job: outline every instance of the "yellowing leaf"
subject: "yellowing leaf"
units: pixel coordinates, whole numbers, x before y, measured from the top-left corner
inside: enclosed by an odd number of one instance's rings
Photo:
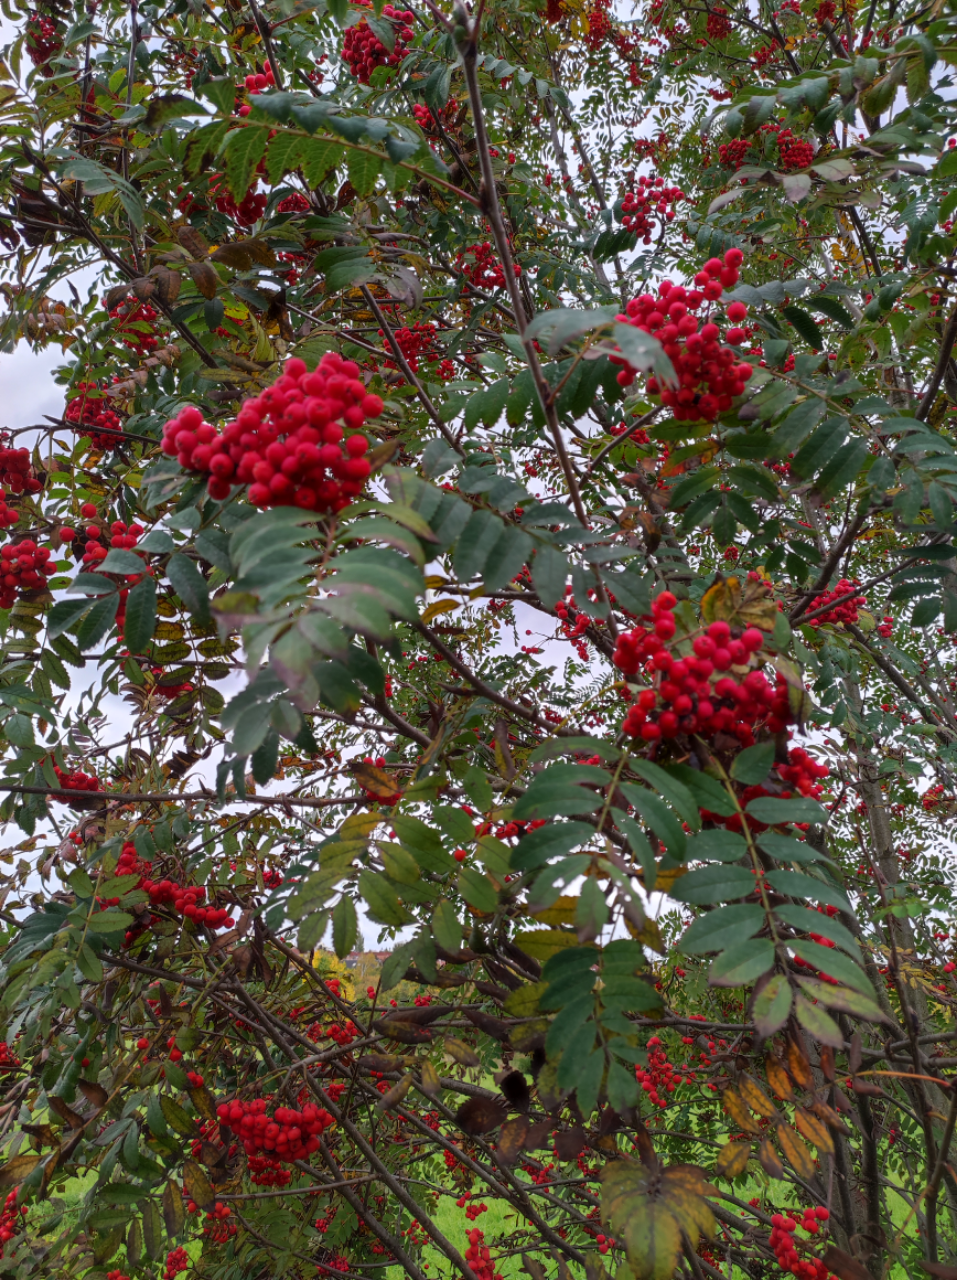
[[[716,1174],[721,1177],[731,1179],[743,1173],[746,1168],[751,1151],[750,1144],[741,1142],[728,1142],[719,1152],[716,1163]]]
[[[545,924],[554,925],[570,924],[574,922],[576,906],[578,899],[574,897],[562,895],[550,907],[531,913],[533,918]]]
[[[766,1117],[773,1117],[776,1113],[776,1109],[771,1101],[759,1086],[749,1076],[743,1076],[740,1080],[738,1086],[741,1095],[746,1103],[756,1114]]]
[[[776,1128],[777,1137],[785,1157],[799,1176],[806,1181],[813,1176],[815,1168],[815,1162],[806,1144],[789,1128],[783,1124],[779,1124]]]
[[[723,1110],[738,1127],[746,1132],[756,1134],[760,1132],[743,1101],[741,1097],[733,1087],[728,1087],[724,1092],[722,1099]]]
[[[421,615],[421,621],[427,624],[437,617],[460,608],[461,602],[451,599],[443,599],[432,603],[428,605]]]
[[[515,936],[515,944],[528,955],[541,963],[545,963],[551,956],[565,949],[578,946],[578,939],[574,933],[557,930],[537,930],[535,931],[520,931]]]
[[[801,1108],[796,1108],[794,1118],[795,1125],[805,1138],[811,1142],[822,1152],[829,1155],[834,1153],[834,1146],[833,1141],[824,1123],[820,1119]]]
[[[602,1218],[625,1244],[628,1260],[638,1280],[669,1280],[676,1270],[682,1247],[682,1231],[686,1236],[691,1247],[695,1248],[702,1237],[714,1235],[715,1220],[706,1195],[714,1193],[700,1168],[688,1165],[672,1166],[661,1171],[624,1159],[609,1162],[602,1171]]]
[[[767,584],[760,581],[748,581],[743,584],[737,577],[724,578],[719,572],[701,601],[701,617],[708,624],[716,620],[726,620],[729,624],[743,627],[754,626],[769,632],[773,630],[778,612],[776,604],[768,593]]]

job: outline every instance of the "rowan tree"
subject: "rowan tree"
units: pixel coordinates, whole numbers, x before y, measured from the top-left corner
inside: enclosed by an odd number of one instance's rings
[[[9,422],[0,450],[1,820],[5,828],[0,976],[1,1275],[123,1280],[411,1276],[462,1280],[793,1276],[798,1280],[957,1276],[954,877],[949,825],[957,812],[957,423],[953,5],[843,0],[612,4],[607,0],[413,0],[174,0],[173,4],[5,0],[11,30],[0,92],[0,207],[5,343],[62,350],[63,413],[40,423]]]

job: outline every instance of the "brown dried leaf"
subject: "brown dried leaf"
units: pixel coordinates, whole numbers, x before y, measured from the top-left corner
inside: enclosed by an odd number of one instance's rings
[[[278,265],[274,250],[267,242],[258,238],[249,238],[239,242],[257,264],[268,267],[272,267]]]
[[[863,1080],[859,1078],[852,1079],[852,1088],[855,1094],[872,1097],[881,1097],[885,1096],[884,1090],[878,1085],[872,1082]]]
[[[371,1072],[387,1073],[399,1070],[405,1065],[405,1058],[401,1056],[371,1053],[363,1056],[359,1059],[358,1064],[360,1068]]]
[[[498,1154],[505,1160],[509,1162],[514,1161],[522,1150],[529,1131],[529,1124],[526,1116],[519,1116],[509,1120],[502,1126],[497,1144]]]
[[[462,1130],[471,1136],[478,1136],[491,1131],[503,1123],[506,1117],[506,1109],[499,1099],[474,1097],[466,1100],[456,1112],[456,1120]]]
[[[244,241],[222,244],[210,255],[213,261],[232,269],[242,271],[249,271],[253,264],[253,258]]]
[[[387,1038],[398,1042],[402,1044],[415,1045],[432,1042],[432,1033],[428,1028],[419,1026],[410,1021],[390,1020],[379,1019],[374,1022],[374,1028]]]
[[[827,1268],[843,1280],[872,1280],[870,1273],[862,1263],[834,1245],[829,1245],[825,1251],[822,1260]]]
[[[82,1079],[78,1081],[78,1087],[88,1101],[98,1108],[104,1107],[109,1099],[109,1094],[99,1083]]]
[[[385,441],[376,446],[366,455],[370,463],[372,473],[382,469],[401,448],[401,441],[397,438]]]
[[[75,1130],[83,1129],[85,1123],[84,1119],[60,1098],[49,1094],[47,1099],[50,1110]]]
[[[107,293],[105,298],[104,305],[107,310],[113,310],[126,300],[129,291],[127,283],[112,287]]]
[[[198,1163],[190,1158],[184,1162],[183,1175],[186,1188],[192,1200],[202,1209],[210,1208],[215,1203],[215,1194],[211,1184],[204,1171]]]
[[[220,282],[218,274],[213,266],[206,262],[196,262],[188,264],[187,268],[196,287],[204,298],[211,299],[216,296]]]
[[[723,1109],[739,1128],[749,1133],[758,1134],[760,1131],[751,1116],[741,1097],[733,1087],[727,1087],[724,1092],[722,1099]]]
[[[586,1136],[584,1128],[578,1124],[570,1129],[559,1133],[555,1140],[555,1146],[559,1159],[565,1161],[576,1160],[586,1146]]]
[[[205,1119],[215,1123],[217,1119],[216,1105],[211,1093],[205,1086],[189,1089],[189,1095],[195,1109]]]
[[[773,1117],[777,1114],[775,1106],[755,1081],[748,1076],[742,1076],[738,1083],[738,1088],[746,1104],[758,1115],[769,1118]]]
[[[957,1280],[957,1266],[927,1261],[922,1259],[917,1263],[922,1269],[939,1280]]]
[[[765,1070],[768,1083],[776,1097],[783,1100],[793,1101],[795,1095],[791,1085],[790,1079],[780,1059],[769,1054],[765,1063]]]
[[[806,1181],[812,1177],[815,1169],[815,1162],[806,1144],[788,1127],[784,1124],[780,1124],[775,1127],[778,1140],[785,1157],[800,1177]]]
[[[203,259],[209,254],[208,245],[200,232],[190,226],[184,225],[177,228],[176,234],[178,242],[185,249],[196,259]]]
[[[829,1045],[823,1045],[820,1050],[819,1061],[821,1071],[825,1078],[829,1082],[833,1082],[835,1078],[835,1060],[834,1049]]]
[[[362,788],[377,799],[385,800],[390,799],[402,793],[398,779],[377,766],[363,761],[350,763],[349,770]]]
[[[508,1024],[478,1010],[465,1010],[465,1017],[480,1030],[495,1039],[504,1042],[509,1038],[510,1028]]]
[[[5,1164],[0,1169],[0,1187],[18,1186],[39,1164],[41,1157],[35,1153],[20,1153]]]
[[[444,1042],[445,1051],[455,1062],[468,1068],[474,1068],[480,1066],[480,1060],[478,1056],[470,1047],[460,1040],[452,1037],[447,1037]]]
[[[129,288],[140,301],[148,301],[153,295],[157,287],[156,281],[146,277],[139,277],[131,282]]]
[[[751,1152],[751,1147],[749,1143],[737,1142],[728,1142],[719,1152],[716,1163],[716,1175],[723,1178],[732,1179],[745,1171]]]
[[[164,305],[171,306],[179,296],[182,282],[180,273],[172,271],[164,267],[156,267],[150,273],[156,280],[156,295]]]
[[[848,1058],[848,1069],[852,1075],[856,1074],[860,1069],[862,1064],[862,1038],[859,1031],[855,1031],[851,1037]]]
[[[798,1107],[795,1110],[794,1121],[796,1126],[803,1136],[815,1145],[819,1151],[829,1155],[834,1153],[834,1143],[823,1121],[802,1108]],[[834,1120],[839,1128],[844,1128],[835,1113]]]
[[[516,1070],[510,1072],[499,1082],[499,1086],[506,1100],[511,1108],[521,1111],[527,1111],[531,1102],[531,1093],[527,1080],[521,1071]]]
[[[530,1126],[525,1141],[526,1150],[532,1151],[551,1147],[554,1125],[553,1121],[545,1120]]]
[[[846,1127],[837,1112],[827,1104],[819,1100],[813,1100],[808,1104],[809,1110],[825,1123],[843,1133],[847,1132]]]
[[[546,1280],[546,1273],[543,1264],[524,1252],[522,1255],[523,1270],[534,1280]]]
[[[761,1141],[757,1155],[762,1167],[769,1176],[776,1179],[782,1179],[784,1174],[783,1166],[768,1137],[764,1137]]]

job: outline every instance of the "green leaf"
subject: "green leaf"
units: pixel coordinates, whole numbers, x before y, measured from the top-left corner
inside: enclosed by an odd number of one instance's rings
[[[353,901],[347,894],[343,894],[334,908],[332,912],[333,946],[338,959],[344,959],[355,947],[358,936],[358,917]]]
[[[102,641],[112,628],[119,604],[119,595],[115,593],[98,599],[75,632],[78,646],[83,652],[93,648]]]
[[[111,908],[107,910],[93,913],[85,923],[86,929],[90,932],[108,934],[126,932],[134,922],[134,917],[128,913]]]
[[[379,156],[364,150],[350,149],[348,159],[348,171],[349,179],[359,195],[365,196],[370,194],[375,188],[378,177],[382,167],[382,161]]]
[[[859,477],[870,456],[870,446],[868,441],[862,439],[848,442],[840,448],[822,469],[815,481],[815,487],[823,500],[828,501],[834,498]]]
[[[643,788],[631,783],[623,783],[620,788],[639,814],[648,824],[663,843],[671,856],[678,860],[684,860],[687,844],[687,839],[681,825],[665,804],[658,796]]]
[[[268,129],[262,126],[246,125],[237,129],[228,136],[222,155],[225,163],[226,180],[230,191],[237,202],[242,202],[251,184],[254,171],[265,153],[268,137]]]
[[[679,950],[685,954],[694,955],[717,951],[752,937],[762,929],[767,919],[764,910],[760,905],[741,903],[722,907],[704,914],[695,919],[679,940],[677,945]]]
[[[124,639],[130,654],[140,655],[146,652],[153,639],[156,623],[156,582],[152,576],[145,576],[129,593],[126,604],[126,614],[124,626]]]
[[[861,968],[852,960],[834,948],[829,948],[812,941],[793,940],[788,944],[792,951],[803,960],[814,966],[816,970],[859,992],[874,1003],[874,994],[873,987]]]
[[[418,943],[414,940],[402,944],[396,947],[384,963],[381,970],[379,986],[382,992],[392,989],[403,979],[414,957]]]
[[[780,892],[795,897],[808,899],[836,907],[851,915],[852,909],[845,893],[839,887],[828,884],[813,876],[786,869],[768,871],[766,878],[769,884]]]
[[[844,1036],[837,1024],[820,1004],[812,1004],[799,992],[795,997],[794,1004],[795,1014],[800,1025],[818,1042],[840,1049],[844,1048]]]
[[[400,902],[396,892],[385,878],[365,868],[359,875],[358,882],[359,892],[369,908],[369,916],[378,923],[399,926],[409,923],[412,917]]]
[[[467,903],[476,910],[485,914],[493,914],[498,904],[498,894],[488,877],[471,867],[464,867],[458,876],[457,887]]]
[[[177,553],[170,558],[166,568],[166,574],[176,593],[201,625],[205,626],[210,624],[212,620],[209,605],[209,596],[208,585],[193,560],[181,553]]]
[[[431,918],[432,932],[436,943],[446,952],[453,955],[458,953],[462,946],[462,927],[457,917],[454,906],[448,899],[442,897],[436,905]]]
[[[766,742],[747,748],[735,757],[731,769],[731,775],[734,779],[747,785],[753,785],[761,783],[765,780],[774,762],[775,746],[773,742]]]
[[[794,305],[789,305],[782,308],[781,312],[794,328],[805,342],[816,351],[821,351],[826,343],[819,327],[813,317],[801,308]]]
[[[783,1026],[789,1016],[792,1004],[792,992],[786,975],[778,974],[773,976],[755,997],[752,1008],[752,1015],[756,1029],[762,1038],[768,1038]]]
[[[735,865],[715,864],[692,870],[675,882],[670,891],[670,895],[679,901],[700,905],[711,905],[745,897],[755,891],[755,876],[750,870]]]
[[[699,806],[690,790],[670,772],[658,765],[639,756],[634,756],[629,761],[630,767],[637,773],[676,810],[681,820],[694,831],[700,830],[701,822]]]
[[[709,983],[714,986],[735,987],[750,984],[771,968],[775,955],[773,943],[765,939],[749,939],[737,943],[719,955],[712,964],[709,974]]]
[[[474,511],[458,538],[453,557],[453,563],[459,582],[468,582],[483,571],[488,558],[499,539],[502,528],[502,520],[492,512],[485,509]]]
[[[714,828],[703,831],[688,841],[687,857],[689,861],[710,860],[722,862],[736,862],[747,856],[747,843],[743,837],[734,832],[719,828]]]
[[[749,802],[746,812],[749,817],[768,825],[778,825],[788,823],[799,823],[822,824],[827,820],[827,813],[817,801],[803,797],[787,799],[778,799],[770,797],[757,797]]]
[[[793,409],[776,430],[771,442],[777,455],[785,457],[794,451],[824,417],[826,410],[825,402],[817,397],[809,398]]]
[[[859,954],[859,945],[849,930],[839,921],[825,913],[801,906],[789,904],[782,904],[775,907],[775,914],[788,925],[804,933],[817,933],[834,942],[854,958]]]
[[[73,626],[89,607],[89,599],[80,599],[72,600],[68,599],[55,602],[47,615],[47,633],[51,640],[58,637],[68,630],[72,630]]]

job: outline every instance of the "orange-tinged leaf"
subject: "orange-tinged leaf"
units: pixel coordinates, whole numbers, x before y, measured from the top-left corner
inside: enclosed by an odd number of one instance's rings
[[[732,1087],[728,1087],[724,1092],[722,1099],[723,1110],[734,1122],[737,1127],[749,1133],[758,1134],[759,1130],[739,1093]]]
[[[760,581],[748,581],[743,584],[737,577],[726,578],[719,573],[703,597],[700,606],[703,620],[707,623],[717,620],[725,620],[730,624],[744,627],[754,626],[768,632],[773,630],[779,611],[765,584]]]
[[[0,1167],[0,1187],[17,1186],[35,1169],[41,1158],[37,1153],[20,1153]]]
[[[507,1121],[501,1128],[497,1144],[497,1152],[505,1160],[511,1162],[517,1158],[523,1148],[529,1129],[529,1123],[526,1116],[517,1116]]]
[[[400,792],[400,787],[397,779],[378,766],[362,761],[352,762],[349,767],[352,774],[362,788],[377,799],[390,799]]]
[[[792,1077],[798,1085],[808,1090],[813,1090],[814,1082],[809,1060],[803,1042],[796,1037],[792,1037],[788,1043],[786,1055],[788,1068]]]
[[[769,1054],[765,1063],[765,1071],[768,1083],[775,1096],[782,1100],[793,1101],[795,1096],[790,1079],[784,1066],[780,1059]]]
[[[723,1178],[732,1179],[738,1176],[745,1171],[751,1152],[750,1144],[741,1142],[728,1142],[719,1152],[716,1163],[716,1175]]]
[[[477,1067],[481,1064],[478,1055],[465,1043],[453,1037],[447,1037],[444,1042],[444,1051],[459,1064],[471,1068]]]
[[[795,1111],[794,1121],[796,1126],[803,1136],[815,1145],[818,1149],[826,1154],[833,1154],[834,1150],[833,1140],[822,1120],[799,1107]],[[844,1127],[835,1113],[831,1112],[834,1118],[832,1122],[842,1129]]]
[[[800,1177],[806,1181],[812,1177],[815,1169],[815,1162],[806,1144],[789,1128],[785,1124],[780,1124],[775,1128],[778,1140],[785,1157]]]
[[[770,1118],[776,1116],[776,1109],[771,1101],[754,1080],[747,1076],[742,1076],[738,1083],[739,1092],[746,1103],[755,1113],[761,1116]]]

